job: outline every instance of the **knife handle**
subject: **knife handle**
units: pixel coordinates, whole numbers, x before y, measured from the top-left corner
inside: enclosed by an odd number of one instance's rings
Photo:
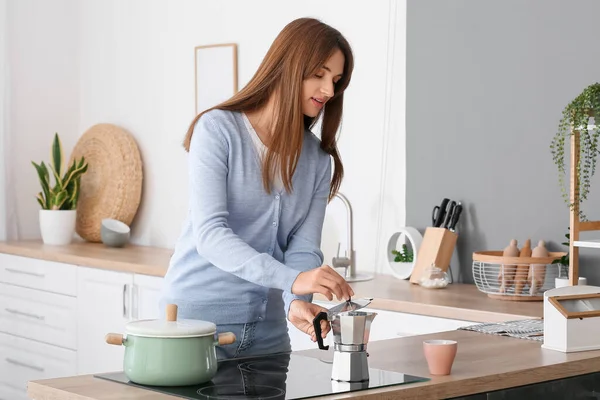
[[[461,213],[463,208],[461,203],[459,202],[456,206],[453,213],[450,223],[450,225],[449,229],[454,232]]]
[[[434,222],[434,227],[439,227],[443,224],[445,219],[447,206],[449,201],[451,201],[447,198],[444,198],[441,203],[439,207],[439,209],[436,216],[436,220]]]
[[[432,213],[432,226],[435,227],[437,217],[437,213],[439,213],[440,207],[436,205],[437,206],[434,206]]]
[[[447,228],[451,227],[451,222],[453,218],[454,210],[455,210],[456,202],[452,200],[449,205],[448,208],[447,214],[443,224],[442,227]]]

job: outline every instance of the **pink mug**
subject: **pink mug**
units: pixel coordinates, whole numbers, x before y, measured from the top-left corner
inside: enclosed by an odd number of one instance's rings
[[[452,340],[425,340],[423,343],[424,354],[429,368],[430,374],[435,375],[450,375],[452,367],[457,351],[457,342]]]

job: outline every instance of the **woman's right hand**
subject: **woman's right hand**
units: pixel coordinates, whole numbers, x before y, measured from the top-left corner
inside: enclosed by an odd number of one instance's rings
[[[292,286],[292,293],[299,295],[307,295],[317,293],[324,295],[331,302],[334,294],[340,300],[349,300],[354,294],[353,290],[341,275],[328,265],[322,265],[324,266],[300,273],[297,277]]]

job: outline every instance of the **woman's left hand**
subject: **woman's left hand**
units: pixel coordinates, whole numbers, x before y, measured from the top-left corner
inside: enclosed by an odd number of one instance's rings
[[[316,342],[316,337],[313,325],[313,319],[321,312],[326,312],[328,310],[315,304],[299,300],[295,300],[290,304],[288,317],[289,321],[297,328],[310,336],[312,341]],[[321,323],[322,338],[325,338],[330,329],[330,323],[326,320],[322,320]]]

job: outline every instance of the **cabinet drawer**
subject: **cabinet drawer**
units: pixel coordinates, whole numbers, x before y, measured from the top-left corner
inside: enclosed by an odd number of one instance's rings
[[[0,333],[0,395],[4,389],[6,393],[11,394],[22,391],[25,399],[28,380],[33,380],[57,378],[76,375],[76,352],[41,343],[5,334]],[[14,398],[8,396],[6,400]]]
[[[0,282],[72,296],[76,296],[76,266],[72,265],[0,253]]]
[[[25,390],[17,389],[4,383],[0,382],[0,400],[30,400],[27,395]]]
[[[50,344],[72,349],[76,349],[77,317],[77,298],[4,284],[0,284],[0,332],[8,333],[13,335],[31,339]]]

